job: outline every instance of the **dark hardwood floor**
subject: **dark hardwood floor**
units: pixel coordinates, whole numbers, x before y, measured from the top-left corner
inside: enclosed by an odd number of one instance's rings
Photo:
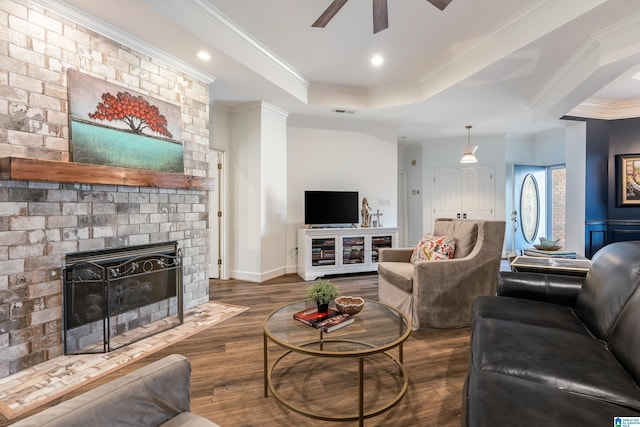
[[[210,298],[216,301],[251,307],[248,311],[158,352],[52,402],[49,406],[77,395],[172,353],[179,353],[188,357],[192,364],[191,390],[192,394],[192,411],[208,418],[224,427],[277,426],[355,426],[358,422],[323,422],[299,415],[283,407],[272,398],[263,396],[263,343],[262,324],[266,316],[277,307],[292,301],[304,299],[308,283],[302,282],[297,275],[289,275],[259,284],[232,280],[226,281],[210,280]],[[409,390],[399,405],[388,412],[365,421],[365,426],[458,426],[460,422],[463,383],[468,369],[469,347],[469,329],[428,332],[413,332],[404,345],[404,363],[409,376]],[[331,277],[344,295],[357,295],[377,301],[377,274]],[[306,398],[318,398],[318,395],[338,394],[343,402],[357,404],[356,396],[338,384],[331,388],[310,388],[318,393]],[[367,387],[366,393],[377,395],[384,384]],[[309,380],[307,375],[298,374],[300,384]],[[0,426],[10,425],[6,420],[0,420]],[[282,351],[275,345],[270,351]],[[308,388],[300,387],[306,392]]]

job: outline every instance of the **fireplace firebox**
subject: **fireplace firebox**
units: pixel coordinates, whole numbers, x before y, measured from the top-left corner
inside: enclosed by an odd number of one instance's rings
[[[105,353],[176,326],[183,323],[182,258],[176,241],[108,250],[67,254],[63,273],[64,341],[64,354]]]

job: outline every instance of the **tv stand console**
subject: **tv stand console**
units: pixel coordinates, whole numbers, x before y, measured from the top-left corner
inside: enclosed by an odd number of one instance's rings
[[[325,275],[377,271],[379,249],[389,247],[397,247],[398,233],[398,228],[379,227],[374,228],[303,228],[298,230],[298,275],[305,280],[314,280]]]

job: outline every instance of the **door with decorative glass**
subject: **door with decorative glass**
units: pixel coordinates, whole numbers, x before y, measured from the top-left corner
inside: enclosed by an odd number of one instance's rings
[[[547,209],[546,204],[547,197],[546,192],[546,167],[542,166],[520,165],[514,165],[513,210],[511,216],[514,239],[513,246],[515,251],[521,251],[537,244],[537,239],[541,236],[546,237],[546,213]]]

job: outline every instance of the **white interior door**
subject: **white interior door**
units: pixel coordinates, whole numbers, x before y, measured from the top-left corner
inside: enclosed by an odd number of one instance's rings
[[[489,167],[474,167],[470,168],[461,168],[461,186],[462,190],[461,203],[461,209],[463,217],[477,219],[489,220],[494,219],[494,189],[493,168]]]
[[[209,229],[210,233],[209,250],[210,255],[209,262],[209,278],[218,278],[223,279],[227,278],[225,272],[224,265],[224,242],[225,238],[224,227],[224,182],[223,178],[224,172],[224,152],[215,150],[210,150],[209,176],[214,178],[214,189],[209,192]]]
[[[461,183],[460,170],[457,168],[449,168],[445,169],[434,169],[432,198],[433,212],[433,216],[434,220],[438,218],[455,218],[461,215]]]
[[[493,167],[478,167],[456,168],[435,169],[433,180],[433,208],[434,218],[453,218],[494,219],[494,178]]]

